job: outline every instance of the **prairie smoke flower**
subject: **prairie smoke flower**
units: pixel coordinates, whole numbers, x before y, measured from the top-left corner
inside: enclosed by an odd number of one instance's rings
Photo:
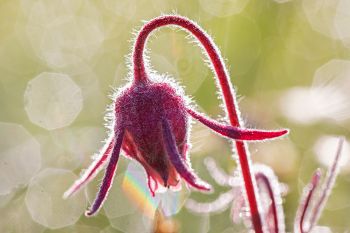
[[[165,25],[177,25],[190,31],[202,44],[212,62],[222,86],[227,87],[223,92],[224,98],[231,96],[231,87],[227,79],[223,78],[225,70],[219,52],[207,34],[193,22],[180,16],[169,15],[156,18],[145,24],[136,37],[133,54],[133,79],[123,88],[117,94],[114,101],[113,110],[114,117],[112,132],[105,146],[98,157],[92,164],[64,195],[68,197],[94,178],[103,165],[107,163],[106,171],[100,189],[94,202],[85,215],[90,216],[96,213],[102,205],[112,184],[118,161],[120,150],[124,151],[126,156],[136,160],[144,167],[148,177],[148,186],[153,196],[159,186],[178,189],[180,185],[180,176],[193,188],[204,191],[210,190],[210,185],[200,179],[190,167],[187,154],[189,147],[188,141],[190,120],[189,115],[222,136],[236,140],[264,140],[278,137],[287,134],[287,130],[268,131],[242,128],[237,125],[230,125],[217,122],[194,110],[190,105],[179,86],[164,77],[157,75],[149,69],[146,69],[143,57],[143,52],[148,35],[154,30]]]

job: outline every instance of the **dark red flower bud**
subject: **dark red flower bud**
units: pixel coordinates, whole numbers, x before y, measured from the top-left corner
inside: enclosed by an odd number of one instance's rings
[[[175,16],[164,16],[155,19],[146,24],[141,30],[136,40],[133,57],[134,73],[133,81],[120,91],[116,96],[114,108],[114,129],[109,141],[99,157],[87,170],[83,176],[66,192],[65,196],[69,196],[93,178],[104,163],[109,160],[105,175],[99,192],[91,208],[86,214],[91,215],[95,214],[101,206],[107,195],[112,183],[121,148],[127,156],[138,161],[145,169],[148,176],[149,188],[153,196],[159,186],[178,189],[181,176],[189,185],[199,190],[205,191],[210,190],[210,185],[199,179],[191,168],[187,154],[189,146],[188,138],[190,121],[189,116],[193,117],[219,134],[226,137],[238,140],[261,140],[278,137],[287,133],[287,130],[273,131],[265,131],[241,128],[216,122],[193,110],[179,87],[168,79],[159,77],[151,72],[146,71],[142,56],[144,47],[148,34],[158,27],[170,24],[174,24],[184,27],[190,31],[204,37],[199,41],[208,40],[207,36],[195,25],[190,21],[184,18]],[[206,48],[208,53],[216,53]]]

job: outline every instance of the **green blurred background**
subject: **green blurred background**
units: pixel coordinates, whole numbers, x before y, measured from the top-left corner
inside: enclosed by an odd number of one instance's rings
[[[290,0],[193,0],[166,1],[162,0],[112,0],[94,1],[72,0],[0,0],[0,232],[128,232],[148,232],[154,221],[144,217],[138,208],[128,207],[134,201],[119,188],[129,161],[122,159],[111,195],[98,217],[86,219],[82,214],[93,197],[101,175],[83,192],[69,200],[62,200],[61,196],[82,169],[89,165],[91,155],[98,151],[108,133],[103,126],[107,106],[112,101],[107,97],[117,88],[126,83],[129,70],[127,65],[135,32],[142,26],[143,21],[167,13],[176,13],[194,20],[212,36],[224,57],[238,95],[241,111],[247,126],[270,129],[286,127],[292,131],[288,137],[279,140],[249,145],[253,161],[271,166],[281,182],[288,185],[288,194],[283,197],[287,230],[291,233],[295,213],[303,187],[308,181],[314,169],[321,167],[325,172],[335,153],[338,135],[348,136],[350,126],[350,2],[346,0]],[[156,32],[148,44],[150,60],[154,70],[173,76],[183,86],[187,95],[193,97],[200,110],[213,117],[220,118],[224,116],[212,72],[205,63],[206,57],[185,31],[164,28]],[[196,122],[192,128],[191,142],[193,146],[191,152],[192,166],[203,179],[214,185],[216,191],[211,194],[192,192],[189,198],[202,202],[210,202],[229,189],[216,185],[203,164],[204,157],[212,157],[222,169],[231,174],[236,166],[228,141],[217,136]],[[224,211],[207,216],[195,214],[181,207],[189,194],[186,190],[176,197],[179,212],[164,222],[156,232],[248,232],[243,224],[233,224],[230,215],[231,202]],[[350,229],[348,214],[350,210],[350,148],[346,141],[342,160],[343,168],[319,224],[327,232],[344,232]]]

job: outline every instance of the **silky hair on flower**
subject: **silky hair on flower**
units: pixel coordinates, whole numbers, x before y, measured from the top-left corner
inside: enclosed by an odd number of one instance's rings
[[[145,169],[148,179],[148,186],[153,197],[160,187],[175,189],[180,189],[180,179],[184,180],[190,187],[200,191],[209,191],[212,187],[197,176],[191,167],[189,160],[189,129],[191,118],[200,122],[221,136],[235,140],[238,156],[238,161],[241,167],[242,174],[253,223],[255,229],[261,229],[262,223],[259,214],[259,206],[256,195],[256,182],[250,171],[251,163],[245,141],[259,141],[276,138],[287,134],[288,130],[284,129],[271,131],[245,128],[241,119],[234,93],[224,61],[212,40],[196,23],[184,17],[175,15],[164,15],[146,22],[136,36],[132,56],[132,79],[115,96],[113,104],[113,126],[109,138],[96,159],[76,182],[65,192],[64,197],[68,197],[80,189],[94,178],[99,171],[106,165],[105,173],[100,188],[92,205],[86,212],[86,217],[96,214],[107,197],[116,170],[121,149],[126,156],[140,163]],[[149,34],[158,28],[171,25],[184,29],[197,40],[205,51],[218,80],[226,110],[229,123],[221,123],[210,118],[201,113],[196,111],[186,99],[180,87],[152,71],[145,62],[144,51]]]

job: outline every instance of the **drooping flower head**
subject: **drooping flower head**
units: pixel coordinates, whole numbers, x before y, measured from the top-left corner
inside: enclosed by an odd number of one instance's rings
[[[191,168],[188,158],[189,141],[188,143],[190,118],[194,118],[222,136],[237,140],[261,140],[278,137],[286,134],[288,130],[269,131],[249,129],[245,129],[230,125],[217,122],[195,111],[188,102],[179,87],[167,79],[160,78],[145,65],[143,57],[143,52],[148,36],[153,30],[166,25],[175,25],[187,29],[200,41],[210,59],[222,85],[230,89],[230,84],[223,79],[220,80],[220,72],[225,72],[220,54],[207,34],[203,32],[201,28],[191,21],[181,16],[168,15],[155,18],[144,25],[136,38],[133,54],[133,76],[131,81],[117,93],[114,102],[114,116],[113,129],[109,139],[99,156],[93,163],[65,194],[65,196],[71,195],[92,179],[106,162],[107,164],[105,175],[96,198],[90,209],[86,212],[87,216],[93,215],[98,211],[106,197],[112,184],[119,157],[120,150],[124,151],[125,155],[138,161],[144,168],[148,177],[148,184],[150,191],[153,195],[160,186],[176,189],[180,188],[180,178],[184,179],[188,185],[198,190],[207,191],[211,189],[210,185],[198,178]],[[224,96],[228,94],[223,91]]]

